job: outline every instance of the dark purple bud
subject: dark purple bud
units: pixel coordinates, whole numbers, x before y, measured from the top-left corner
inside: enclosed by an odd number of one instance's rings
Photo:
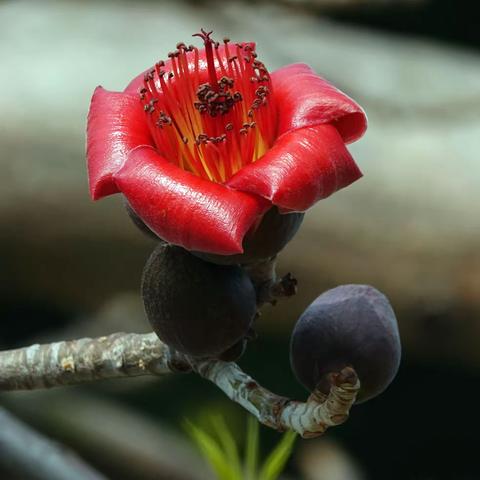
[[[220,357],[223,353],[228,360],[235,359],[243,353],[242,341],[249,333],[256,311],[256,294],[251,281],[243,269],[237,266],[222,266],[208,263],[179,247],[160,244],[154,251],[145,265],[142,280],[142,294],[146,313],[154,331],[162,341],[178,351],[196,357]]]
[[[398,371],[401,355],[401,345],[396,317],[388,300],[383,294],[371,286],[363,285],[343,285],[327,291],[318,297],[305,311],[297,322],[292,335],[290,353],[291,366],[297,378],[308,390],[313,391],[316,387],[327,394],[330,388],[328,374],[339,372],[346,366],[352,366],[359,376],[361,387],[356,403],[370,399],[381,393],[392,381]]]
[[[215,263],[222,264],[247,264],[272,257],[281,251],[295,235],[300,227],[304,217],[304,213],[296,213],[280,214],[276,207],[272,207],[264,216],[262,220],[256,229],[245,236],[243,243],[244,253],[242,254],[226,256],[196,252],[192,252],[205,260]]]

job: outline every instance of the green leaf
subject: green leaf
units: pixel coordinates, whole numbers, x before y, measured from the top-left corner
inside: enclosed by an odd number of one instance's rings
[[[281,440],[269,455],[263,465],[259,476],[259,480],[276,480],[284,468],[291,454],[296,437],[296,433],[292,431],[288,431],[283,436]]]
[[[288,432],[284,434],[279,442],[269,455],[258,474],[259,438],[259,424],[253,416],[248,418],[245,452],[245,458],[242,466],[237,445],[234,438],[222,417],[217,415],[210,418],[215,437],[188,421],[184,422],[185,428],[217,475],[217,480],[276,480],[281,473],[292,451],[296,436],[295,432]]]
[[[235,474],[232,470],[227,458],[216,440],[205,432],[188,421],[184,421],[185,428],[191,437],[195,442],[212,468],[215,472],[219,480],[236,480]]]
[[[236,443],[222,416],[216,415],[217,416],[212,416],[211,421],[216,433],[218,436],[224,453],[232,474],[232,480],[234,479],[243,480],[241,465],[238,448]]]
[[[259,441],[259,428],[258,421],[253,416],[249,416],[248,420],[247,429],[247,433],[245,453],[245,468],[244,466],[246,480],[256,480],[257,478],[258,459]]]

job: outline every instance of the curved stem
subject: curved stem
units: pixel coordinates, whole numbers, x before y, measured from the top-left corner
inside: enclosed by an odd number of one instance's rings
[[[146,375],[161,375],[193,370],[219,387],[229,398],[238,403],[255,416],[261,423],[279,430],[291,429],[306,437],[321,435],[327,428],[344,422],[359,390],[360,383],[353,369],[347,368],[331,376],[331,389],[328,396],[316,391],[304,402],[299,402],[274,394],[260,385],[234,363],[214,359],[202,360],[190,358],[173,351],[160,341],[155,334],[138,334],[116,333],[111,335],[94,339],[87,338],[33,346],[0,352],[0,391],[34,389],[77,384],[102,379]]]

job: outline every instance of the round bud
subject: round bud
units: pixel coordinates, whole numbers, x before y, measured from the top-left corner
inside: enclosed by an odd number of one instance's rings
[[[253,285],[248,276],[240,267],[215,265],[201,260],[179,247],[161,244],[154,251],[145,265],[142,281],[142,294],[146,313],[153,329],[161,340],[178,351],[195,357],[217,357],[233,347],[247,335],[256,312],[256,297]],[[233,349],[233,356],[242,354],[241,348]]]
[[[136,213],[133,209],[128,201],[124,197],[124,206],[129,217],[135,226],[143,233],[153,239],[160,241],[164,241],[158,237],[143,221]]]
[[[296,234],[304,218],[304,213],[297,212],[285,214],[280,214],[277,207],[272,207],[263,217],[258,226],[253,230],[247,233],[244,239],[243,244],[244,253],[236,255],[231,255],[227,256],[200,252],[191,252],[200,257],[211,262],[225,265],[254,263],[254,262],[272,257],[282,250]]]
[[[371,399],[386,389],[398,371],[401,355],[401,345],[396,317],[388,300],[383,294],[371,286],[363,285],[343,285],[327,291],[318,297],[305,311],[297,322],[292,335],[290,349],[290,362],[296,377],[310,392],[317,388],[327,394],[331,386],[327,375],[341,371],[346,366],[352,366],[359,376],[361,387],[356,403]]]
[[[246,349],[247,345],[247,338],[243,338],[235,344],[217,357],[221,360],[228,362],[232,362],[237,360],[242,357]]]

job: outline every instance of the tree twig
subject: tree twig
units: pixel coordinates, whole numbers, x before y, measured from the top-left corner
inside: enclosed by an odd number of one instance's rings
[[[259,307],[267,303],[275,304],[278,298],[292,296],[296,294],[297,290],[297,280],[290,272],[278,279],[276,272],[276,256],[267,259],[263,260],[253,264],[243,266],[253,283],[257,294],[257,306]]]
[[[318,436],[324,433],[328,427],[342,424],[348,417],[349,411],[355,400],[360,387],[360,383],[356,374],[352,368],[347,367],[337,374],[333,374],[331,389],[328,396],[316,391],[308,398],[307,402],[294,401],[271,392],[260,385],[251,377],[240,369],[235,363],[227,363],[219,361],[206,361],[197,363],[192,366],[200,375],[216,384],[228,397],[242,406],[266,426],[282,431],[290,429],[295,431],[305,438],[310,438]]]
[[[17,419],[6,410],[0,407],[0,463],[24,478],[43,480],[101,480],[106,478],[81,460],[77,455],[63,446],[41,435]]]
[[[42,345],[36,345],[9,351],[0,352],[0,391],[44,388],[89,382],[100,379],[145,375],[160,375],[193,369],[203,377],[216,384],[228,397],[242,406],[266,425],[279,430],[293,429],[305,437],[319,436],[330,426],[338,425],[347,419],[350,407],[354,403],[360,384],[353,369],[347,368],[336,374],[332,374],[331,389],[328,396],[315,391],[306,402],[298,402],[277,395],[262,387],[234,363],[217,360],[198,360],[173,352],[153,334],[136,334],[116,333],[109,336],[92,339],[87,338]]]
[[[92,339],[86,338],[70,341],[62,341],[42,345],[36,344],[23,348],[0,352],[0,390],[24,390],[77,384],[102,379],[153,374],[157,376],[175,371],[174,357],[166,345],[160,342],[154,333],[141,335],[137,334],[116,333],[111,335]]]

